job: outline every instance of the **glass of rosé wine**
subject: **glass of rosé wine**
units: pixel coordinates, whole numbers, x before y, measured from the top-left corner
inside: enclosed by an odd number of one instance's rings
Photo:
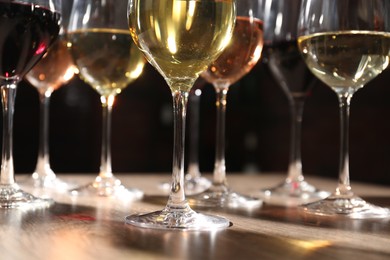
[[[38,155],[36,167],[31,177],[27,182],[21,183],[24,186],[32,186],[35,188],[46,190],[47,189],[58,192],[68,190],[71,186],[66,182],[58,178],[50,166],[49,151],[49,115],[50,99],[53,92],[63,86],[72,79],[76,71],[76,68],[70,55],[67,44],[67,36],[66,34],[70,11],[73,3],[72,0],[62,1],[61,27],[59,35],[57,39],[38,63],[26,74],[25,78],[38,92],[40,104],[39,146],[38,149]]]
[[[258,207],[262,205],[262,200],[252,197],[239,194],[231,190],[228,185],[226,175],[225,152],[225,117],[227,102],[227,94],[230,86],[238,81],[249,72],[257,63],[262,55],[263,41],[263,13],[265,1],[241,0],[236,1],[236,10],[237,14],[236,23],[231,41],[224,51],[200,76],[213,85],[216,92],[217,119],[216,126],[216,150],[212,184],[206,191],[189,197],[190,204],[202,207],[225,207],[229,208],[242,207]]]

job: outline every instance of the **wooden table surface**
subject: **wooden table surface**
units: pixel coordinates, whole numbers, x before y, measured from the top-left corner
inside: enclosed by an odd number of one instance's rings
[[[233,224],[227,229],[211,232],[200,232],[164,231],[133,227],[124,223],[124,217],[129,214],[159,210],[165,206],[167,196],[157,188],[159,183],[170,180],[170,175],[134,174],[117,174],[125,185],[142,189],[146,193],[141,201],[123,202],[114,199],[98,197],[83,197],[73,198],[63,194],[51,194],[56,202],[51,208],[31,211],[24,211],[17,209],[0,209],[0,259],[38,259],[42,260],[81,259],[202,259],[355,259],[390,259],[390,220],[357,220],[331,219],[323,217],[310,217],[300,214],[296,208],[286,208],[264,204],[260,209],[249,211],[242,210],[214,209],[207,212],[227,217]],[[251,194],[258,189],[275,185],[285,177],[283,174],[272,173],[253,175],[228,174],[228,179],[231,189],[244,194]],[[380,205],[390,207],[390,187],[352,183],[354,191],[369,201]],[[325,190],[333,191],[337,181],[307,176],[308,181]],[[58,174],[59,178],[83,184],[94,179],[94,175],[64,175]],[[18,181],[23,177],[18,175]]]

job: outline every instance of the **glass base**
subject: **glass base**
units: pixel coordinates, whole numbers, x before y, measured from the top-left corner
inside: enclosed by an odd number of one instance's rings
[[[65,192],[72,188],[73,188],[77,185],[70,183],[66,182],[57,177],[54,173],[52,174],[41,175],[35,172],[34,172],[31,177],[30,177],[26,180],[22,180],[20,181],[20,185],[29,189],[31,188],[38,189],[48,189],[52,190],[56,192]]]
[[[98,176],[93,183],[88,184],[84,186],[70,190],[71,195],[76,196],[95,196],[110,197],[114,197],[125,200],[134,200],[143,198],[143,193],[141,190],[134,188],[127,188],[121,184],[121,181],[115,177],[103,178]]]
[[[325,199],[315,202],[304,205],[301,208],[305,213],[310,214],[333,217],[337,216],[354,219],[361,219],[384,218],[390,218],[390,209],[381,207],[371,204],[367,202],[361,198],[353,195],[344,197],[340,195],[333,194]]]
[[[193,195],[198,194],[208,189],[211,185],[211,181],[206,178],[202,177],[191,177],[188,173],[185,177],[185,194],[188,195]],[[161,183],[159,186],[160,189],[163,190],[168,193],[170,192],[171,184],[172,183],[164,182],[166,183]]]
[[[224,185],[213,185],[209,189],[201,193],[187,198],[190,204],[194,206],[212,208],[210,207],[231,208],[253,208],[260,207],[263,202],[261,199],[242,195],[232,191]]]
[[[211,181],[204,177],[198,176],[200,177],[193,177],[187,174],[185,177],[185,194],[188,195],[192,195],[200,193],[208,189],[211,185],[212,184]]]
[[[144,214],[138,214],[127,216],[125,219],[125,223],[139,227],[146,228],[160,229],[191,230],[196,230],[203,231],[220,229],[229,227],[230,225],[229,220],[223,217],[205,214],[198,213],[194,211],[188,206],[181,208],[173,208],[167,206],[166,208],[160,211],[153,212]]]
[[[0,185],[0,208],[13,208],[30,209],[45,208],[50,206],[55,202],[50,199],[46,199],[38,198],[29,193],[25,192],[26,191],[21,190],[17,184],[11,185]]]
[[[275,187],[267,189],[261,190],[259,194],[255,194],[265,201],[265,203],[275,205],[291,207],[295,207],[300,205],[309,203],[323,199],[329,196],[331,192],[320,190],[305,181],[297,181],[293,182],[285,180],[286,181]]]

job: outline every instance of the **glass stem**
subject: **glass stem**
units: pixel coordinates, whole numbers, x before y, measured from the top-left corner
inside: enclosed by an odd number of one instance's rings
[[[291,126],[290,149],[290,156],[288,170],[287,182],[299,182],[304,180],[302,172],[301,149],[301,131],[303,114],[303,110],[305,99],[304,97],[292,97],[290,101],[291,121]]]
[[[213,185],[226,185],[226,176],[225,153],[225,129],[226,109],[227,95],[229,87],[229,84],[222,83],[215,86],[216,94],[216,107],[217,111],[216,120],[216,151],[214,168],[213,177]]]
[[[348,153],[349,141],[349,125],[350,103],[353,94],[349,92],[345,92],[347,93],[342,93],[338,95],[339,100],[340,114],[340,156],[339,175],[338,186],[336,190],[336,195],[346,196],[350,196],[352,193],[350,184],[349,167],[349,157]]]
[[[35,171],[39,177],[44,177],[48,175],[50,170],[49,151],[48,143],[49,137],[49,108],[51,93],[51,91],[46,91],[45,93],[39,94],[40,104],[40,115],[39,140],[38,156],[37,163]]]
[[[189,158],[188,173],[192,180],[193,179],[200,177],[199,162],[198,152],[199,146],[199,112],[200,96],[194,93],[189,97],[190,107],[189,113],[190,119],[190,124],[189,149]]]
[[[1,175],[0,180],[2,185],[11,185],[15,184],[14,174],[13,151],[13,121],[15,101],[17,86],[16,84],[9,84],[7,85],[2,85],[1,90],[3,118],[3,139],[2,152]]]
[[[101,157],[100,170],[99,177],[104,178],[110,178],[114,175],[112,174],[111,153],[111,128],[112,110],[115,99],[115,96],[111,95],[106,97],[102,96],[101,98],[102,108],[102,136]]]
[[[173,154],[173,158],[172,181],[171,190],[168,202],[167,207],[174,208],[185,208],[189,206],[185,198],[184,187],[184,157],[185,135],[185,130],[186,112],[188,100],[188,91],[174,90],[172,92],[173,102],[174,124],[174,131]]]

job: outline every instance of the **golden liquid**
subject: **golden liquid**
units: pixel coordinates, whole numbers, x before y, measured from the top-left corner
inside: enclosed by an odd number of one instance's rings
[[[336,91],[342,91],[347,88],[352,88],[357,89],[362,87],[379,74],[389,65],[390,45],[390,33],[366,31],[341,31],[337,32],[319,33],[298,38],[298,44],[301,52],[309,68],[317,77]]]
[[[205,1],[193,0],[135,0],[130,10],[129,19],[129,25],[132,36],[137,45],[144,53],[148,60],[164,77],[172,90],[178,89],[188,91],[199,74],[207,68],[210,63],[214,61],[223,50],[229,42],[233,31],[235,16],[235,8],[232,0],[209,0]]]
[[[106,96],[119,94],[123,89],[140,76],[143,70],[145,62],[143,55],[134,43],[128,30],[108,29],[83,29],[72,32],[68,34],[69,40],[71,44],[71,52],[79,71],[81,77],[85,82],[89,84],[102,96]]]
[[[62,36],[56,40],[43,57],[26,75],[26,79],[43,95],[49,88],[53,91],[57,89],[62,86],[70,80],[73,76],[76,68],[75,67],[71,56],[68,50],[67,43],[66,39]]]

